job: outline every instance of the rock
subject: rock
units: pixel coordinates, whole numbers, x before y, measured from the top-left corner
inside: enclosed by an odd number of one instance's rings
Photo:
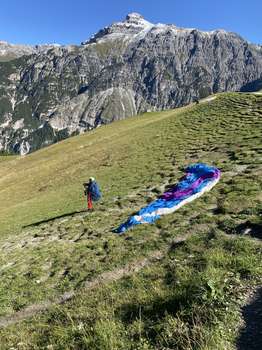
[[[222,30],[207,32],[191,29],[180,28],[174,25],[154,24],[147,21],[139,14],[133,13],[128,15],[124,21],[115,23],[101,30],[90,39],[77,46],[42,45],[27,49],[17,59],[6,62],[0,62],[0,151],[26,154],[73,135],[84,132],[119,119],[148,111],[154,111],[178,107],[216,92],[227,91],[238,91],[249,86],[258,86],[262,76],[262,51],[260,46],[250,44],[238,35]]]
[[[61,45],[55,44],[50,44],[38,45],[34,46],[26,45],[12,44],[5,41],[0,41],[0,62],[4,62],[8,61],[24,56],[26,56],[39,53],[44,53],[50,49]]]

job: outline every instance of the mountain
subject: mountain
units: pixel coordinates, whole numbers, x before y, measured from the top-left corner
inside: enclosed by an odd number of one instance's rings
[[[103,29],[80,45],[50,47],[10,61],[0,63],[0,151],[25,154],[63,139],[69,136],[84,132],[110,122],[147,111],[154,111],[186,105],[196,98],[201,98],[216,92],[227,91],[237,91],[247,86],[255,87],[252,83],[262,78],[262,47],[250,44],[238,35],[221,30],[209,32],[180,28],[174,25],[154,24],[147,21],[139,14],[131,13],[124,20]]]
[[[12,44],[5,41],[0,41],[0,62],[4,62],[12,60],[18,58],[22,56],[26,56],[38,53],[44,53],[48,50],[55,47],[60,46],[59,44],[49,44],[37,45],[33,46],[27,45]]]
[[[26,55],[29,55],[34,53],[35,51],[33,47],[28,45],[15,45],[4,41],[0,41],[0,62],[7,61]]]

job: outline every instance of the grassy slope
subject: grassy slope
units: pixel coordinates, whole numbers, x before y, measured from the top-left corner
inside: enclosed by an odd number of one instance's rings
[[[261,131],[262,97],[257,95],[233,94],[221,94],[217,99],[204,104],[158,113],[152,113],[115,123],[79,137],[72,138],[23,158],[8,159],[1,163],[0,170],[1,274],[0,288],[1,314],[7,315],[30,304],[54,297],[68,290],[81,288],[85,280],[146,255],[151,251],[168,247],[176,235],[185,232],[199,233],[184,245],[175,250],[171,248],[166,258],[136,276],[94,291],[88,299],[84,294],[66,306],[57,308],[42,316],[1,332],[3,349],[22,343],[21,347],[38,349],[53,344],[55,349],[95,348],[100,349],[153,349],[157,348],[198,349],[232,348],[236,333],[224,324],[232,324],[233,330],[238,320],[237,306],[247,285],[256,284],[261,272],[261,245],[247,238],[230,241],[223,233],[233,233],[245,224],[248,228],[259,227],[261,175]],[[131,213],[161,193],[166,185],[173,183],[182,175],[181,171],[187,164],[197,160],[216,165],[222,170],[223,176],[220,183],[208,194],[172,215],[163,218],[155,225],[138,227],[123,237],[116,236],[110,232]],[[83,208],[82,183],[90,175],[96,176],[103,190],[103,200],[92,214],[77,213],[72,216],[23,229],[25,225],[71,212],[79,211]]]

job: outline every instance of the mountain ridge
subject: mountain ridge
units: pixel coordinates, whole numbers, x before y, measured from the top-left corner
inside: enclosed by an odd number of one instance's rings
[[[70,136],[90,130],[104,124],[144,112],[178,107],[216,92],[229,91],[238,91],[245,87],[250,88],[254,82],[259,82],[262,76],[262,52],[260,48],[247,42],[238,35],[220,30],[205,33],[195,29],[182,29],[173,25],[153,24],[143,19],[141,15],[132,12],[123,22],[117,22],[103,29],[81,45],[47,47],[31,55],[0,63],[0,151],[4,152],[26,154]]]

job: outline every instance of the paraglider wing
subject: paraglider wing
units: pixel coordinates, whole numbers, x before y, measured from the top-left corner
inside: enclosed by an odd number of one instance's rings
[[[140,210],[137,214],[132,216],[124,223],[119,226],[114,232],[123,233],[132,226],[144,223],[152,223],[163,215],[172,213],[187,203],[188,203],[201,196],[203,193],[208,191],[219,181],[221,174],[219,169],[200,163],[193,164],[186,168],[186,175],[175,186],[165,193],[159,198]]]

